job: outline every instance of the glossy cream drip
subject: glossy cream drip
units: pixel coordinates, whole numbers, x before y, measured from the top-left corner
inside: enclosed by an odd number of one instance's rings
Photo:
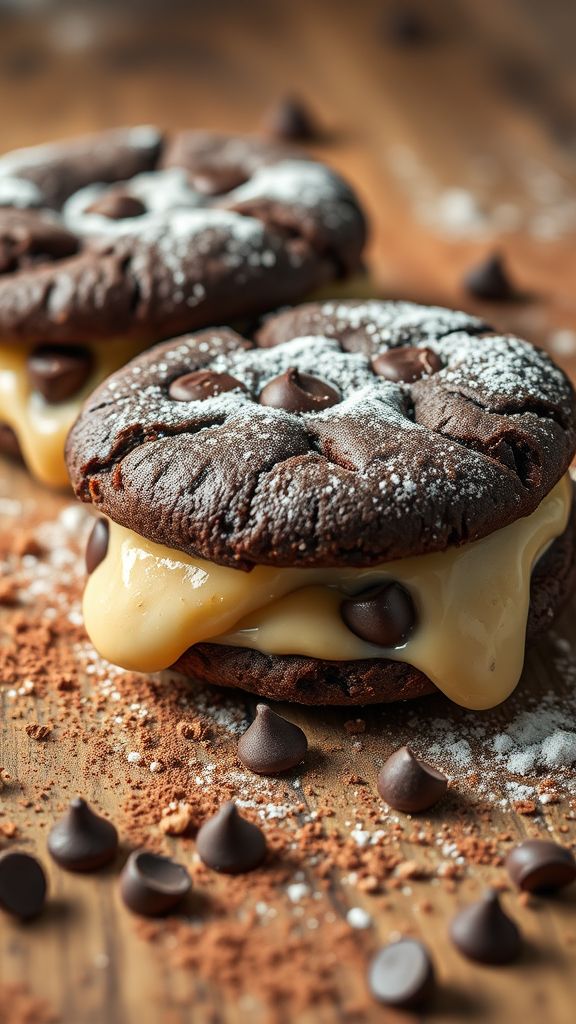
[[[101,343],[86,343],[85,347],[93,353],[94,369],[83,388],[70,399],[60,403],[49,403],[37,392],[31,390],[26,367],[28,354],[39,343],[29,344],[0,342],[0,423],[8,424],[17,436],[24,459],[31,473],[44,483],[54,486],[64,486],[69,483],[64,458],[64,446],[67,435],[79,412],[82,402],[98,383],[132,358],[145,346],[142,342],[109,339]]]
[[[450,700],[476,710],[493,706],[505,699],[515,687],[522,671],[532,567],[546,548],[567,526],[573,490],[567,474],[532,514],[476,542],[439,553],[408,558],[369,568],[292,569],[258,566],[248,573],[197,559],[149,541],[111,521],[108,554],[88,580],[84,600],[85,626],[96,648],[107,659],[128,669],[151,672],[171,666],[191,645],[204,641],[253,648],[271,654],[298,654],[330,660],[385,658],[406,662],[422,670]],[[344,625],[339,610],[342,598],[391,578],[408,587],[418,611],[418,626],[402,648],[385,649],[361,640]]]

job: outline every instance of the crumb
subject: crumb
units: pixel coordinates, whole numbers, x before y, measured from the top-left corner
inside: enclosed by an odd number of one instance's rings
[[[52,724],[29,723],[25,728],[26,734],[31,738],[37,741],[47,741],[52,734],[53,728]]]

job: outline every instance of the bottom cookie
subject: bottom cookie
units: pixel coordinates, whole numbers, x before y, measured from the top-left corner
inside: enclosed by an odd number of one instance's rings
[[[267,655],[252,649],[203,643],[188,649],[173,667],[184,674],[212,684],[243,689],[267,698],[313,705],[357,705],[413,699],[433,692],[437,689],[424,674],[410,665],[397,661],[373,659],[346,662],[319,660],[307,657]],[[531,642],[546,632],[570,595],[576,583],[576,501],[567,528],[538,562],[532,574],[530,607],[527,626],[527,641]]]

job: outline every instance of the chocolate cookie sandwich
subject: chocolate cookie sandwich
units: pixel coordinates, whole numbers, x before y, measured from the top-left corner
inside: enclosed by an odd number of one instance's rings
[[[516,337],[500,335],[466,313],[392,302],[308,304],[269,318],[253,341],[222,327],[160,344],[115,374],[89,398],[67,441],[67,461],[76,495],[102,513],[89,543],[84,613],[88,634],[103,657],[132,670],[154,671],[173,666],[195,678],[304,703],[355,704],[411,698],[437,689],[467,708],[488,708],[505,699],[519,682],[527,639],[547,628],[573,586],[576,568],[570,463],[576,447],[576,398],[566,377],[543,352]]]
[[[0,452],[21,454],[34,475],[55,486],[67,482],[63,454],[65,437],[84,399],[97,383],[150,344],[180,332],[224,321],[234,323],[304,297],[328,282],[357,271],[365,234],[364,219],[353,194],[340,177],[323,165],[272,143],[241,137],[187,131],[167,141],[155,128],[142,127],[112,131],[70,142],[17,151],[0,158]]]

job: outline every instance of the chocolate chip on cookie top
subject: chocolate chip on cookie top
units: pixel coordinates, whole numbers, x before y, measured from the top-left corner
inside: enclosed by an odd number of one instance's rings
[[[186,131],[167,141],[155,128],[145,127],[110,131],[82,139],[13,152],[0,158],[0,336],[74,344],[83,338],[132,337],[151,339],[262,311],[296,299],[331,280],[358,269],[365,236],[364,218],[352,191],[338,175],[323,165],[276,143],[245,137]]]
[[[485,324],[467,314],[403,303],[338,303],[311,304],[268,319],[255,344],[226,329],[210,330],[159,345],[111,377],[89,398],[68,442],[68,464],[76,494],[114,520],[149,539],[225,565],[249,569],[254,564],[302,567],[340,565],[363,566],[443,549],[484,536],[533,511],[568,468],[576,446],[575,396],[567,379],[545,354],[518,338],[490,333]],[[184,401],[170,393],[174,381],[200,371],[227,375],[239,384]],[[410,359],[405,381],[378,372],[383,353],[430,350],[415,378]],[[264,401],[275,381],[276,403]],[[293,400],[295,391],[309,397],[303,402]],[[330,399],[316,404],[314,395]]]

